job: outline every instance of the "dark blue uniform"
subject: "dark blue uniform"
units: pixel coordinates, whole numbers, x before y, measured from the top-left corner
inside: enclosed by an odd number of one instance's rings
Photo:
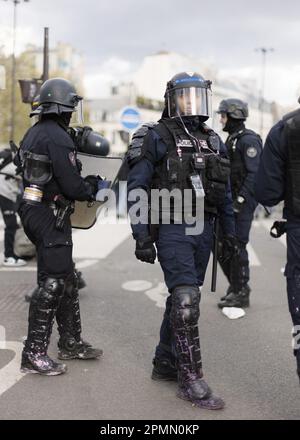
[[[72,140],[63,125],[59,124],[55,119],[48,118],[34,125],[26,134],[21,145],[22,152],[29,151],[36,154],[49,156],[54,176],[44,187],[44,194],[42,203],[38,205],[21,204],[20,215],[25,232],[37,248],[39,281],[49,277],[66,278],[73,273],[71,227],[70,219],[67,217],[63,230],[58,230],[55,226],[56,219],[53,208],[54,196],[61,194],[69,200],[88,200],[91,196],[91,190],[80,176],[77,167],[75,153],[75,147]],[[24,181],[24,187],[28,187],[28,182]]]
[[[249,236],[254,213],[257,203],[254,196],[255,175],[259,166],[262,149],[262,144],[261,139],[255,132],[246,129],[242,122],[240,129],[229,135],[226,142],[231,163],[231,186],[234,205],[237,208],[235,214],[236,230],[236,234],[240,244],[240,253],[235,264],[231,261],[227,261],[221,265],[226,276],[231,285],[229,289],[237,293],[243,290],[250,291],[248,284],[249,280],[249,262],[248,253],[246,247],[249,241]],[[238,197],[243,197],[245,203],[239,204]],[[229,297],[226,301],[230,301]]]
[[[256,199],[262,204],[269,206],[274,206],[285,199],[288,193],[287,176],[288,151],[287,140],[284,130],[286,121],[281,120],[272,128],[267,137],[263,151],[260,167],[256,176],[255,191]],[[286,227],[287,237],[287,262],[285,270],[285,274],[287,281],[287,289],[289,309],[294,326],[300,326],[300,217],[295,215],[293,211],[285,204],[283,212],[283,216],[287,221]],[[298,373],[300,376],[300,359],[299,350],[295,350],[298,360]],[[300,333],[296,329],[295,334]]]
[[[164,278],[170,294],[175,287],[182,285],[202,286],[210,254],[212,248],[214,215],[205,213],[204,230],[201,235],[185,235],[185,228],[191,225],[181,224],[167,224],[159,225],[158,237],[156,241],[157,255],[164,274]],[[142,188],[147,191],[150,189],[155,167],[167,153],[167,147],[165,143],[155,130],[150,130],[148,135],[147,144],[148,158],[144,157],[133,166],[129,172],[128,179],[128,192],[137,188]],[[167,299],[165,312],[160,334],[160,342],[156,350],[156,357],[174,358],[171,352],[171,337],[170,314],[172,301],[170,295]],[[235,229],[230,186],[228,182],[226,195],[220,217],[224,233],[234,235]],[[149,229],[147,224],[132,224],[133,235],[136,240],[149,236]],[[220,141],[220,154],[226,156],[226,146]]]
[[[38,282],[39,288],[35,290],[30,304],[28,336],[24,347],[22,365],[27,366],[27,356],[45,356],[47,352],[53,321],[56,315],[60,337],[59,347],[67,347],[70,351],[75,349],[81,340],[81,326],[77,279],[72,258],[72,232],[70,218],[66,217],[62,229],[58,229],[56,225],[56,213],[55,196],[62,195],[69,201],[80,200],[90,200],[92,196],[92,188],[81,178],[77,167],[74,144],[60,118],[55,115],[47,116],[28,130],[21,144],[20,151],[20,158],[25,157],[28,152],[47,158],[51,161],[52,177],[50,181],[44,185],[42,202],[31,204],[23,199],[19,211],[25,233],[35,245],[37,250]],[[27,166],[26,160],[23,164],[23,182],[25,190],[31,184],[25,179]]]

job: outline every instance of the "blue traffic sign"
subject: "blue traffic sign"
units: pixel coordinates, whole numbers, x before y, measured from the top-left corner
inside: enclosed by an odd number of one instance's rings
[[[129,131],[134,130],[141,124],[141,117],[140,113],[136,108],[132,107],[127,107],[122,110],[120,121],[124,129]]]

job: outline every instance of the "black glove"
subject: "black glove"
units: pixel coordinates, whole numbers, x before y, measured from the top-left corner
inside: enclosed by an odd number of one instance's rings
[[[145,239],[139,240],[136,241],[136,246],[135,255],[138,260],[152,264],[154,264],[156,257],[156,250],[152,241],[151,237],[146,237]]]
[[[227,235],[223,237],[222,244],[222,249],[220,257],[220,261],[222,262],[226,262],[226,261],[235,257],[239,255],[240,251],[240,246],[239,241],[235,236],[229,235]]]
[[[284,220],[282,221],[275,221],[272,226],[270,230],[270,234],[273,238],[277,238],[281,237],[285,232],[286,234],[286,223],[288,223]],[[276,230],[275,231],[275,232],[272,231]]]
[[[233,205],[233,209],[236,214],[240,213],[245,203],[245,198],[242,196],[238,196],[236,200],[234,200]]]
[[[88,185],[91,189],[92,194],[95,195],[97,194],[98,190],[98,185],[99,177],[95,175],[89,175],[85,177],[84,180]]]

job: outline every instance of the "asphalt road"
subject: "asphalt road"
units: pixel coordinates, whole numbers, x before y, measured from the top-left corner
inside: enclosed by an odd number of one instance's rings
[[[97,225],[93,230],[74,233],[75,257],[89,286],[81,291],[81,306],[84,339],[104,349],[104,357],[98,361],[70,361],[68,374],[57,377],[41,377],[37,375],[22,375],[18,372],[22,338],[26,335],[28,307],[22,297],[34,287],[36,274],[34,261],[21,270],[0,269],[0,419],[170,419],[300,419],[300,387],[295,371],[296,366],[291,347],[291,323],[288,311],[284,277],[282,273],[286,250],[284,242],[270,238],[267,231],[268,223],[264,220],[253,225],[251,241],[252,285],[251,306],[242,319],[228,320],[215,305],[227,286],[223,276],[219,270],[217,295],[209,293],[210,270],[202,292],[200,330],[205,377],[214,391],[226,401],[226,409],[218,412],[197,409],[176,397],[176,384],[155,382],[150,379],[152,356],[158,337],[166,291],[159,265],[140,264],[134,257],[134,245],[127,225]],[[49,354],[55,357],[57,333],[54,329]],[[2,341],[6,334],[6,347]]]

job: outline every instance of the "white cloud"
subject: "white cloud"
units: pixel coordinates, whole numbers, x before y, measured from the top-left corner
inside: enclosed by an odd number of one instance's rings
[[[92,73],[85,75],[84,82],[85,90],[85,94],[87,98],[94,98],[92,99],[107,97],[109,96],[111,86],[120,82],[129,80],[133,70],[133,64],[128,61],[118,57],[114,56],[107,59],[96,68],[94,68]]]
[[[33,44],[38,46],[42,46],[43,42],[43,35],[40,33],[35,31],[34,28],[26,26],[25,27],[19,26],[16,32],[16,54],[18,55],[25,50],[28,44]],[[4,51],[5,54],[8,55],[12,52],[13,42],[13,31],[11,26],[4,25],[0,25],[0,46]]]
[[[265,97],[270,101],[278,101],[282,106],[295,107],[300,91],[300,64],[294,64],[296,65],[286,67],[283,65],[267,66],[266,70],[265,85]],[[254,79],[257,84],[257,92],[261,85],[261,76],[262,74],[260,66],[247,66],[249,67],[237,68],[221,69],[219,73],[219,79],[232,77],[251,81],[252,84]]]

